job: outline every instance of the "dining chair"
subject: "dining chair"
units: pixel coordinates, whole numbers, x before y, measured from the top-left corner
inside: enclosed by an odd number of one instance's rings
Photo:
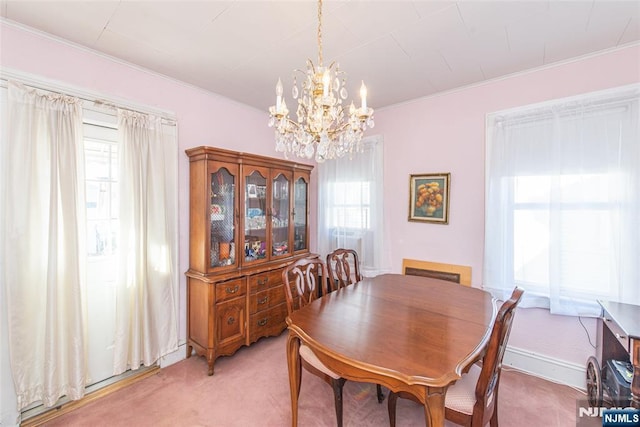
[[[288,266],[283,270],[282,274],[288,313],[288,315],[310,303],[327,292],[326,284],[327,270],[325,265],[319,258],[301,258]],[[333,389],[337,422],[338,427],[342,427],[342,390],[346,380],[325,366],[317,357],[309,347],[301,342],[299,352],[302,365],[308,371],[326,381]]]
[[[326,258],[326,266],[327,266],[330,290],[334,290],[342,288],[362,280],[362,275],[360,271],[359,259],[356,251],[352,249],[339,248],[328,254]],[[384,396],[381,386],[377,384],[376,391],[378,402],[382,403]],[[353,265],[353,275],[351,272],[351,265]]]
[[[326,280],[328,276],[325,264],[319,258],[301,258],[284,269],[282,275],[282,280],[284,285],[288,314],[303,307],[331,290]],[[346,380],[331,370],[322,363],[308,346],[301,342],[299,352],[302,366],[309,372],[318,376],[328,383],[333,388],[337,426],[342,427],[343,423],[343,408],[342,397],[343,387]],[[379,388],[378,401],[382,403],[381,392]]]
[[[358,254],[355,250],[339,248],[328,254],[326,258],[326,264],[329,276],[329,285],[335,290],[349,285],[362,280],[362,276],[360,270]],[[352,264],[353,266],[353,275],[352,272]]]
[[[445,418],[459,425],[475,427],[485,426],[489,422],[491,427],[498,427],[498,390],[503,358],[512,324],[515,309],[522,297],[524,290],[516,287],[509,299],[502,304],[497,314],[491,333],[486,352],[483,358],[481,367],[476,364],[472,365],[468,372],[459,380],[447,389],[445,397]],[[417,401],[413,395],[405,392],[396,393],[391,392],[389,396],[388,405],[389,418],[391,427],[395,426],[396,403],[398,397],[408,398]]]

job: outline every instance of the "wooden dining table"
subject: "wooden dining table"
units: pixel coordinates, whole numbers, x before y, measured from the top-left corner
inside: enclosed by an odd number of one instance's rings
[[[427,426],[443,426],[446,389],[484,355],[496,313],[496,301],[485,291],[431,278],[396,274],[385,274],[372,278],[366,278],[360,282],[330,293],[295,311],[287,318],[288,330],[287,352],[292,410],[292,425],[297,427],[298,411],[298,398],[301,381],[300,341],[304,342],[326,366],[347,380],[380,384],[395,392],[404,391],[411,393],[423,404]]]

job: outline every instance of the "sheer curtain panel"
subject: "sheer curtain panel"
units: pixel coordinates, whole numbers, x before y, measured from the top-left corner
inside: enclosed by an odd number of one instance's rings
[[[177,141],[174,133],[166,130],[160,117],[118,109],[118,123],[119,141],[121,145],[119,162],[120,172],[119,190],[120,198],[120,241],[116,298],[116,326],[114,374],[154,364],[160,357],[177,349],[177,164]]]
[[[384,224],[383,181],[383,145],[381,137],[377,136],[363,139],[363,152],[354,154],[352,158],[348,156],[318,164],[318,250],[322,257],[338,248],[355,249],[360,258],[362,274],[367,277],[372,277],[390,270],[390,255],[388,249],[387,231]]]
[[[522,306],[548,307],[552,313],[571,315],[599,315],[598,299],[640,304],[640,150],[639,116],[640,84],[624,87],[500,113],[489,116],[487,139],[484,285],[504,297],[516,284],[526,289]]]
[[[84,267],[85,263],[84,212],[84,157],[82,131],[82,107],[77,98],[27,88],[19,84],[9,82],[8,137],[3,145],[2,196],[4,237],[2,250],[3,260],[2,282],[6,291],[11,370],[17,396],[18,410],[40,399],[47,406],[52,406],[63,394],[74,400],[83,397],[86,383]]]

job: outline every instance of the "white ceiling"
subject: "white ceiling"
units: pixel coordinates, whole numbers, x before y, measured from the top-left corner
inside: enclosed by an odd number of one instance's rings
[[[640,38],[640,0],[538,1],[430,1],[425,0],[367,1],[324,1],[322,29],[325,65],[335,59],[347,73],[350,98],[357,98],[360,79],[367,83],[369,105],[378,108],[583,55],[638,42]],[[282,77],[286,93],[290,90],[294,68],[304,68],[307,57],[317,63],[317,3],[308,0],[286,1],[129,1],[52,1],[0,0],[0,16],[37,29],[263,110],[274,103],[276,80]]]

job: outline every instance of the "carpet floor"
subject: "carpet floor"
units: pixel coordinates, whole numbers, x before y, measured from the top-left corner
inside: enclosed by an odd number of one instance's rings
[[[285,348],[287,331],[277,337],[263,338],[251,346],[240,349],[235,355],[216,359],[214,376],[207,376],[207,363],[203,357],[192,357],[161,370],[156,374],[126,387],[45,424],[49,426],[220,426],[224,427],[247,426],[289,426],[291,422],[289,385]],[[512,370],[503,370],[499,396],[499,423],[503,427],[543,426],[576,427],[576,401],[585,399],[584,394],[570,387],[556,384]],[[347,381],[344,390],[344,426],[388,426],[387,399],[380,405],[375,398],[375,385]],[[329,385],[303,369],[299,408],[299,426],[336,426],[332,391]],[[397,426],[425,426],[425,420],[422,407],[406,399],[399,399],[397,409]],[[454,425],[447,421],[446,427]]]

